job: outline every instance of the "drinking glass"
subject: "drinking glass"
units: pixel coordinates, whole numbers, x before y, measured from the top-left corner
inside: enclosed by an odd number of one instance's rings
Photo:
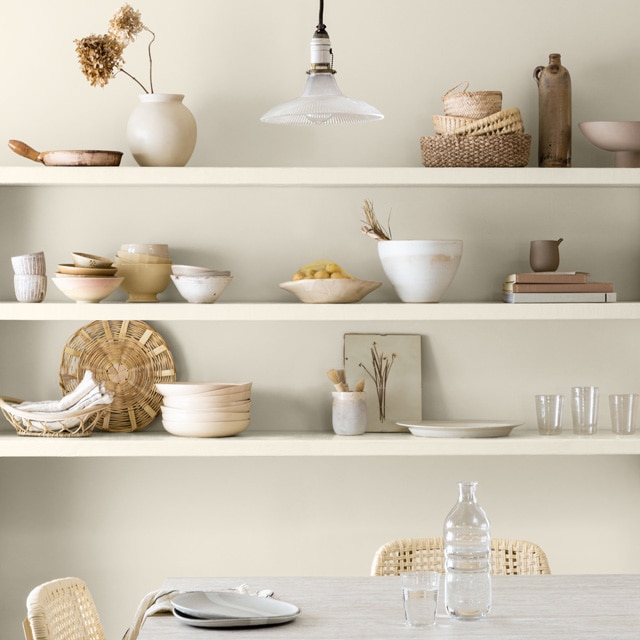
[[[440,574],[436,572],[422,571],[401,573],[405,624],[412,627],[431,626],[435,625]]]
[[[564,405],[564,395],[535,395],[537,420],[539,433],[542,435],[556,435],[562,432],[563,415]]]
[[[630,394],[613,394],[609,396],[609,403],[610,407],[612,431],[619,435],[629,435],[635,433],[639,401],[639,394],[632,393]]]
[[[572,387],[572,405],[573,427],[574,433],[581,435],[591,435],[597,432],[597,427],[599,404],[599,388],[594,386]]]

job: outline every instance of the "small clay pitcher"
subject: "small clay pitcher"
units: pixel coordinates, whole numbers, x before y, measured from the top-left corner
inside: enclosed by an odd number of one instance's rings
[[[530,242],[530,263],[531,269],[535,272],[555,271],[558,268],[560,260],[559,253],[559,246],[563,238],[556,240],[535,240]]]

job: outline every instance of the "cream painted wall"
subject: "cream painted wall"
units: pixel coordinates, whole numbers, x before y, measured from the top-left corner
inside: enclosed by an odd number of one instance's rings
[[[57,576],[82,575],[95,595],[109,638],[120,638],[140,598],[169,575],[365,574],[376,547],[392,537],[436,534],[455,497],[455,480],[476,477],[496,535],[530,538],[545,546],[554,572],[640,573],[637,557],[627,551],[637,542],[640,465],[634,456],[537,457],[516,458],[244,459],[3,459],[0,471],[1,636],[19,636],[25,596],[32,586]],[[428,3],[418,0],[328,0],[325,13],[342,91],[375,104],[387,117],[379,123],[348,128],[291,129],[261,125],[259,114],[302,91],[317,7],[312,0],[186,0],[179,5],[142,0],[133,3],[158,36],[155,49],[156,90],[184,92],[199,125],[199,141],[191,165],[336,165],[418,166],[418,136],[431,134],[431,114],[441,112],[440,95],[464,78],[476,89],[501,89],[507,106],[520,106],[528,132],[536,133],[537,96],[531,70],[559,50],[573,77],[574,119],[639,119],[637,23],[640,9],[633,0],[538,2]],[[639,192],[632,189],[362,189],[2,188],[0,194],[3,218],[2,257],[42,247],[52,266],[80,246],[109,256],[122,241],[170,241],[175,262],[213,261],[232,270],[237,279],[224,295],[227,300],[286,301],[288,295],[274,286],[307,260],[328,254],[362,277],[383,279],[372,242],[359,233],[360,203],[368,196],[384,211],[392,209],[396,237],[455,236],[465,239],[464,261],[446,299],[450,301],[495,300],[504,273],[527,267],[529,239],[564,236],[561,267],[586,269],[599,279],[612,279],[624,301],[640,299],[637,244]],[[156,324],[171,345],[182,378],[244,378],[254,380],[254,429],[329,429],[328,381],[323,373],[341,360],[342,334],[348,331],[411,332],[424,334],[424,417],[516,417],[533,424],[532,394],[544,389],[565,390],[575,382],[594,381],[604,393],[638,388],[640,349],[634,322],[579,322],[385,323],[217,326],[196,323]],[[103,30],[119,3],[102,0],[27,0],[5,10],[0,48],[3,70],[2,137],[23,139],[37,148],[126,148],[123,128],[136,99],[136,87],[122,76],[103,89],[90,88],[77,67],[72,39]],[[5,370],[0,379],[3,395],[55,396],[60,350],[77,323],[4,323],[0,343]],[[574,129],[574,166],[609,166],[612,158],[585,142]],[[139,41],[125,56],[134,69],[142,68],[145,47]],[[12,299],[11,271],[0,269],[0,299]],[[0,150],[0,165],[28,165],[6,148]],[[394,300],[392,289],[385,285],[369,299]],[[63,299],[52,289],[47,299]]]

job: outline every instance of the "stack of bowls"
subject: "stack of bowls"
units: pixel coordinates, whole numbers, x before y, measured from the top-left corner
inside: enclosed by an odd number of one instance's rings
[[[14,272],[14,286],[16,298],[19,302],[40,302],[45,298],[47,288],[46,265],[44,252],[41,251],[12,257],[11,259]]]
[[[247,429],[250,423],[251,391],[252,383],[173,382],[171,383],[157,383],[156,388],[163,397],[162,410],[162,423],[165,430],[174,435],[188,437],[218,437],[233,436]]]
[[[117,275],[117,268],[113,266],[111,259],[97,255],[80,252],[73,252],[73,264],[59,264],[58,269],[52,281],[64,295],[79,303],[98,303],[113,293],[122,282],[123,278]]]
[[[190,303],[212,303],[216,301],[233,278],[229,271],[222,271],[206,267],[187,265],[173,265],[171,278],[182,297]]]
[[[157,295],[166,289],[170,282],[171,270],[171,261],[169,257],[168,244],[123,244],[117,253],[115,262],[119,274],[125,278],[120,287],[129,294],[128,302],[158,302]]]

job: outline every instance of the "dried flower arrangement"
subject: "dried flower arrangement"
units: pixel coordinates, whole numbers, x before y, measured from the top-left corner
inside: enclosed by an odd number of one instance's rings
[[[381,225],[378,220],[372,202],[368,200],[365,200],[362,208],[365,215],[365,220],[361,220],[365,224],[360,228],[364,234],[377,240],[391,240],[391,230],[389,222],[386,228]]]
[[[124,4],[110,21],[108,33],[101,35],[94,34],[78,40],[74,40],[78,57],[82,72],[92,86],[99,86],[104,87],[117,73],[122,72],[133,80],[147,93],[154,93],[152,73],[153,67],[151,47],[155,39],[155,34],[142,22],[140,13],[132,8],[129,4]],[[135,41],[136,36],[145,30],[152,36],[147,48],[149,61],[149,90],[139,80],[124,69],[123,52],[129,43]]]

